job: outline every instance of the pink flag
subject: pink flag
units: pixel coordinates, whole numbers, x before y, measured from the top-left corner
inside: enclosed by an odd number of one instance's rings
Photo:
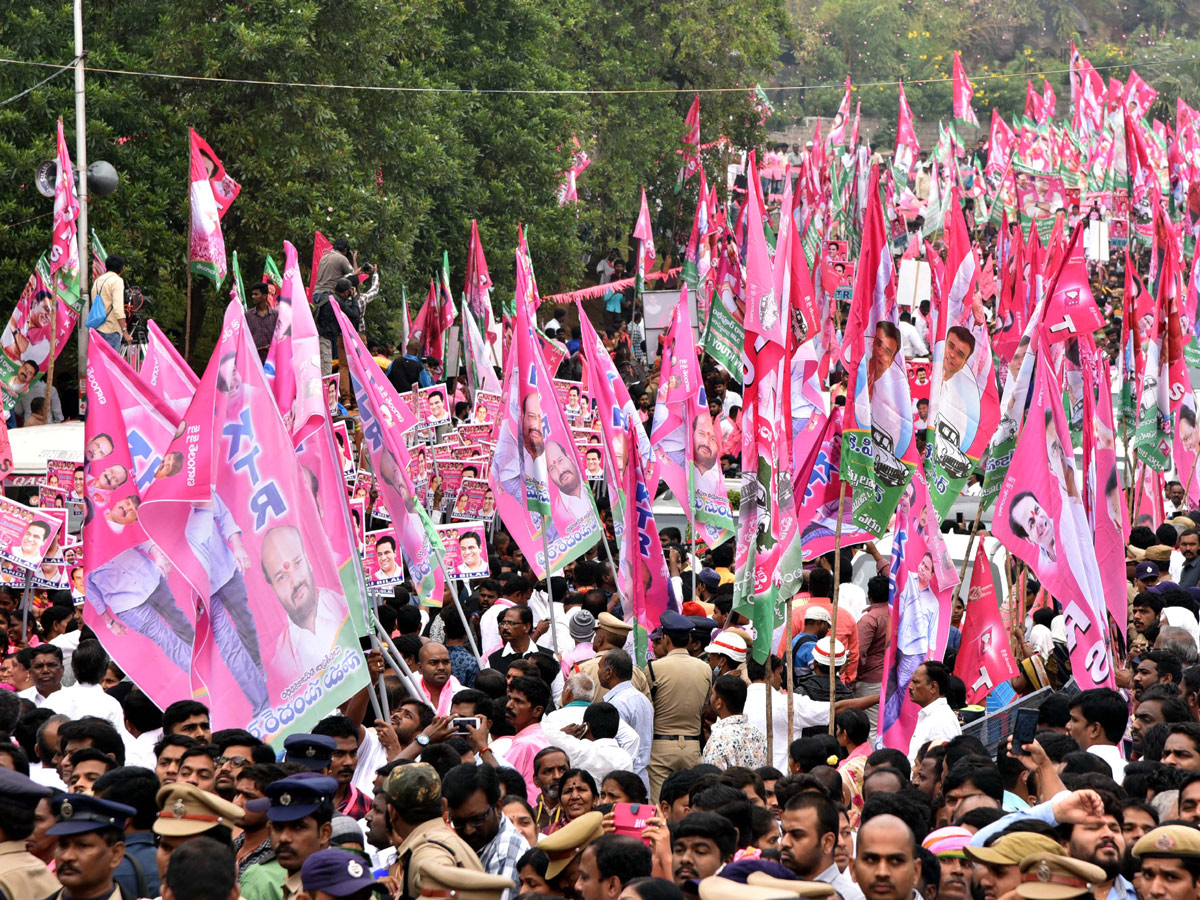
[[[896,140],[892,165],[897,177],[907,183],[912,179],[920,150],[915,131],[913,115],[906,99],[902,81],[899,85],[899,107]]]
[[[534,340],[528,305],[522,298],[533,293],[519,249],[516,255],[516,314],[511,347],[507,357],[502,401],[495,432],[496,443],[494,463],[489,474],[489,484],[496,495],[496,507],[504,523],[539,578],[559,572],[564,565],[581,556],[601,539],[602,532],[594,502],[582,474],[569,427],[559,404],[553,401],[552,379]]]
[[[151,387],[177,417],[181,418],[194,397],[199,380],[187,363],[153,320],[148,320],[148,345],[141,369],[141,373]]]
[[[1089,335],[1104,325],[1104,319],[1090,290],[1084,252],[1083,239],[1086,222],[1075,228],[1067,248],[1062,264],[1047,300],[1043,320],[1043,335],[1047,343],[1055,343],[1074,337]]]
[[[366,665],[350,622],[346,599],[309,480],[297,459],[246,328],[242,309],[235,301],[227,307],[219,341],[168,455],[178,454],[183,463],[154,482],[146,494],[140,514],[168,559],[179,567],[201,597],[192,667],[193,688],[206,687],[215,727],[243,727],[271,743],[290,733],[309,731],[315,722],[367,684]]]
[[[828,139],[832,147],[839,148],[845,144],[845,130],[850,111],[850,104],[852,89],[850,76],[848,74],[845,80],[844,95],[829,130]]]
[[[1042,109],[1046,122],[1052,119],[1055,113],[1056,101],[1056,95],[1050,82],[1044,78],[1043,92],[1042,97]]]
[[[1150,87],[1135,70],[1131,69],[1123,92],[1122,99],[1125,109],[1133,118],[1140,120],[1144,118],[1158,95],[1157,91]]]
[[[953,55],[953,68],[952,72],[953,90],[953,115],[955,119],[972,126],[979,127],[979,123],[971,105],[973,91],[964,69],[959,51],[955,51]]]
[[[919,710],[909,697],[909,684],[917,668],[926,661],[943,659],[949,633],[952,598],[959,582],[957,573],[936,524],[939,520],[931,504],[923,470],[918,466],[904,492],[897,510],[890,572],[889,635],[884,664],[884,689],[881,693],[877,731],[884,745],[912,755],[909,746]]]
[[[400,397],[387,379],[378,377],[378,367],[353,327],[338,308],[334,307],[344,337],[351,377],[360,414],[364,441],[372,467],[381,503],[393,523],[403,558],[422,605],[436,607],[443,603],[445,577],[441,562],[445,554],[445,548],[426,511],[413,497],[425,489],[425,484],[415,485],[410,475],[411,458],[403,435],[417,424],[416,415]]]
[[[861,106],[861,101],[856,102],[855,114],[851,131],[850,140],[850,148],[857,148],[858,144],[860,128]]]
[[[645,189],[642,187],[639,212],[632,236],[639,241],[637,262],[636,285],[639,295],[643,289],[646,272],[652,269],[656,259],[656,252],[653,238],[652,227],[646,199]]]
[[[1048,359],[1048,349],[1043,343],[1036,363],[1036,379],[1029,410],[998,497],[993,520],[993,532],[1013,554],[1030,565],[1040,582],[1063,606],[1068,644],[1074,676],[1081,689],[1114,685],[1104,595],[1091,528],[1083,504],[1078,473],[1075,468],[1066,416],[1061,403],[1062,390]]]
[[[685,118],[686,130],[682,138],[682,148],[679,152],[684,156],[677,180],[677,191],[701,168],[700,149],[700,126],[699,95],[696,94]]]
[[[66,270],[66,279],[70,281],[78,277],[79,260],[76,221],[79,211],[79,207],[72,167],[63,132],[62,118],[57,122],[57,172],[55,188],[52,244],[50,254],[50,274],[53,280],[61,268]]]
[[[483,330],[487,333],[491,329],[493,322],[490,294],[493,285],[480,239],[477,221],[472,219],[467,261],[464,290],[469,308]]]
[[[800,236],[795,223],[795,216],[799,212],[798,199],[793,193],[790,178],[785,184],[781,209],[780,226],[775,249],[773,283],[789,333],[789,346],[793,352],[802,344],[816,336],[820,328],[819,313],[815,289]]]
[[[277,407],[290,434],[297,459],[310,483],[344,589],[356,631],[363,635],[369,633],[367,626],[369,606],[350,515],[339,456],[334,443],[328,406],[322,386],[318,335],[299,270],[297,249],[289,242],[284,241],[285,263],[277,307],[278,319],[267,362],[274,375],[271,384]]]
[[[220,221],[240,191],[240,186],[225,174],[224,166],[208,144],[193,129],[189,129],[190,151],[190,238],[189,259],[192,272],[213,279],[218,288],[227,273],[225,246]]]
[[[196,622],[191,587],[148,536],[139,518],[143,492],[158,478],[182,467],[182,457],[163,458],[179,423],[178,416],[156,398],[153,390],[102,340],[92,343],[87,364],[88,410],[85,438],[85,456],[89,475],[87,493],[90,514],[83,525],[87,554],[85,623],[94,630],[109,654],[154,703],[162,707],[192,696],[190,673]]]
[[[314,245],[310,275],[309,285],[307,289],[307,299],[311,302],[320,262],[323,257],[332,250],[332,244],[323,234],[320,230],[316,230],[314,236]]]
[[[715,429],[706,400],[688,309],[687,286],[685,282],[663,341],[661,375],[651,431],[651,441],[658,450],[659,472],[702,541],[710,547],[718,546],[733,535],[733,522],[720,460],[721,437]],[[593,337],[594,343],[585,343],[585,347],[599,345],[599,338]],[[584,325],[585,331],[591,330],[590,323]]]
[[[1015,676],[1018,670],[1011,650],[1007,631],[1003,623],[995,590],[991,566],[981,542],[977,547],[961,629],[961,644],[955,662],[955,670],[966,684],[968,705],[980,705],[995,686]]]

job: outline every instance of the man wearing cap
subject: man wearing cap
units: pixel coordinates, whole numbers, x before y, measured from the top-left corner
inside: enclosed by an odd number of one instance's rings
[[[1154,562],[1147,561],[1137,564],[1135,576],[1141,590],[1147,590],[1155,585],[1159,582],[1160,572],[1158,565]]]
[[[25,842],[34,832],[36,811],[41,800],[50,796],[52,792],[18,772],[0,767],[0,895],[8,900],[39,900],[56,891],[58,884],[43,862],[25,850]]]
[[[178,782],[160,788],[156,796],[160,810],[151,830],[157,837],[158,848],[157,859],[160,880],[164,880],[172,852],[185,842],[201,835],[213,838],[226,845],[232,845],[232,830],[243,819],[243,811],[233,804],[212,793],[202,791],[190,783]]]
[[[964,852],[972,837],[972,832],[962,827],[950,826],[931,831],[922,843],[923,847],[931,852],[939,860],[941,876],[937,896],[941,900],[966,900],[969,894],[972,875],[972,862]]]
[[[569,614],[568,629],[575,646],[562,656],[561,666],[562,678],[567,678],[578,663],[591,659],[597,654],[593,646],[593,637],[596,631],[596,618],[586,609],[579,607]]]
[[[1159,826],[1141,837],[1133,847],[1132,855],[1141,860],[1141,891],[1146,900],[1190,900],[1200,895],[1200,830],[1181,824]]]
[[[553,888],[557,885],[560,894],[573,893],[578,874],[579,858],[583,850],[603,834],[603,814],[598,811],[592,811],[574,819],[553,833],[542,838],[536,848],[545,852],[550,861],[544,879]]]
[[[315,852],[306,859],[301,867],[301,879],[304,892],[313,900],[366,900],[374,891],[386,896],[386,888],[382,883],[376,882],[372,873],[359,856],[342,849],[329,848]]]
[[[240,885],[241,895],[248,900],[289,900],[302,890],[301,869],[305,860],[314,853],[329,846],[334,812],[333,798],[338,786],[336,779],[311,772],[305,772],[278,780],[266,786],[264,798],[246,802],[247,811],[267,813],[268,831],[275,853],[274,861],[253,865],[243,873]]]
[[[499,900],[505,891],[511,889],[511,883],[502,876],[460,868],[439,863],[422,864],[422,886],[421,900],[443,900],[443,898],[455,898],[455,900]]]
[[[984,847],[964,846],[963,851],[968,859],[975,863],[974,879],[985,900],[997,900],[1015,889],[1021,883],[1020,861],[1033,853],[1044,852],[1054,854],[1064,854],[1062,847],[1050,837],[1027,831],[1016,831],[997,838]]]
[[[811,667],[813,650],[816,641],[828,634],[832,624],[832,618],[829,611],[818,605],[809,605],[804,612],[804,621],[802,629],[793,640],[794,666],[797,672]]]
[[[715,677],[731,674],[743,677],[747,650],[746,642],[738,633],[730,631],[716,634],[704,649]]]
[[[597,618],[597,625],[592,641],[594,656],[575,665],[573,669],[593,677],[593,683],[600,683],[598,679],[601,659],[607,651],[615,649],[624,649],[633,626],[625,622],[608,612],[601,612]],[[630,681],[633,687],[649,700],[650,686],[646,670],[634,665]]]
[[[471,847],[442,820],[441,780],[433,767],[423,762],[399,766],[390,773],[385,784],[385,790],[388,800],[390,840],[397,849],[397,858],[391,873],[399,883],[399,889],[393,893],[397,900],[415,900],[421,893],[425,866],[439,863],[483,872],[483,868]]]
[[[657,659],[648,664],[655,717],[649,769],[652,802],[657,802],[659,788],[671,772],[699,764],[701,760],[701,728],[712,679],[712,670],[706,662],[690,656],[687,649],[693,625],[686,617],[669,610],[660,616],[660,628],[656,630],[656,653],[662,651]]]
[[[1087,897],[1104,896],[1099,890],[1104,880],[1104,871],[1093,864],[1065,855],[1048,852],[1035,852],[1020,861],[1021,882],[1016,889],[1018,895],[1025,900],[1070,900]]]
[[[716,718],[703,753],[702,762],[724,768],[739,766],[753,769],[766,764],[766,738],[763,732],[748,722],[744,712],[747,689],[746,683],[737,675],[728,674],[717,677],[713,683],[710,707]]]
[[[284,762],[301,765],[310,771],[322,775],[329,775],[333,754],[337,747],[336,742],[331,736],[303,733],[288,736],[284,742],[285,755]]]
[[[74,898],[92,900],[120,896],[114,878],[114,872],[124,855],[124,825],[126,819],[136,814],[136,810],[131,807],[82,794],[59,794],[50,802],[57,821],[45,833],[57,838],[55,853],[55,874],[62,888],[48,896],[47,900]]]
[[[795,678],[796,690],[813,700],[829,702],[830,670],[831,665],[838,672],[834,680],[835,701],[851,700],[855,693],[842,681],[841,672],[845,667],[847,659],[847,651],[841,641],[835,639],[831,633],[806,646],[811,648],[811,670]]]
[[[713,631],[718,627],[715,620],[706,616],[688,615],[686,617],[691,624],[692,628],[687,650],[692,657],[705,659],[705,647],[710,643]]]

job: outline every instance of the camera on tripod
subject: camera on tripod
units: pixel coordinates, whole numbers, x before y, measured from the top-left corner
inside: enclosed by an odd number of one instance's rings
[[[141,287],[135,286],[126,286],[124,305],[127,322],[127,328],[131,336],[131,344],[145,344],[148,340],[147,324],[149,320],[153,302]]]

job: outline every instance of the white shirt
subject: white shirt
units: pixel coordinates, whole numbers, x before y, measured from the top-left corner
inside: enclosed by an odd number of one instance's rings
[[[48,697],[41,695],[37,690],[36,686],[32,686],[24,690],[18,692],[17,696],[22,699],[27,699],[34,703],[35,707],[39,708],[46,703]],[[57,692],[49,696],[57,696]],[[53,709],[57,712],[57,708],[52,706]]]
[[[830,867],[817,876],[815,880],[832,885],[843,900],[864,900],[864,894],[848,873],[840,872],[834,863]]]
[[[319,589],[314,629],[309,631],[288,619],[286,627],[278,638],[275,649],[277,665],[281,665],[290,682],[323,658],[337,639],[342,626],[347,622],[345,599],[324,588]]]
[[[1093,745],[1086,751],[1097,756],[1110,765],[1113,774],[1112,778],[1119,783],[1123,783],[1125,768],[1127,764],[1121,755],[1120,749],[1113,745]]]
[[[70,687],[62,688],[52,696],[51,708],[57,713],[76,719],[86,716],[99,717],[109,722],[123,738],[129,737],[124,725],[124,712],[119,702],[104,691],[100,685],[78,683]]]
[[[929,349],[925,341],[917,328],[913,323],[902,321],[898,324],[902,341],[902,347],[906,360],[915,357],[924,357],[929,355]]]
[[[772,690],[772,728],[769,732],[766,726],[765,683],[760,682],[747,685],[747,696],[744,712],[748,723],[772,738],[771,753],[771,765],[783,772],[788,770],[789,755],[787,709],[787,697],[784,692]],[[793,740],[800,737],[801,729],[811,726],[826,725],[828,721],[829,705],[827,701],[815,701],[803,694],[795,693],[793,699]]]
[[[66,791],[67,787],[60,779],[54,766],[47,766],[40,763],[31,761],[29,775],[30,779],[39,784],[60,791]]]
[[[162,737],[162,728],[157,728],[134,737],[127,734],[123,735],[126,751],[126,765],[142,766],[153,770],[156,766],[157,761],[153,751],[154,746]]]
[[[364,728],[362,740],[360,741],[355,772],[352,781],[353,786],[368,796],[374,797],[374,782],[376,770],[388,763],[387,752],[382,747],[373,728]]]
[[[940,697],[920,710],[911,740],[908,756],[911,763],[915,764],[916,755],[921,746],[931,740],[949,740],[961,734],[961,726],[954,711],[950,707],[946,698]]]
[[[545,725],[543,720],[543,729],[551,745],[559,747],[565,751],[572,767],[581,768],[591,773],[598,786],[610,772],[620,770],[633,772],[633,759],[629,752],[622,748],[615,738],[604,738],[593,740],[579,739]]]
[[[566,726],[582,724],[587,704],[572,704],[560,708],[544,716],[542,722],[543,729],[548,732],[552,730],[557,734]],[[630,765],[622,767],[633,771],[632,758],[638,755],[640,748],[640,739],[636,731],[625,721],[621,720],[615,742],[630,755]],[[622,768],[620,765],[611,768]],[[563,749],[567,748],[560,744]]]
[[[1047,626],[1039,624],[1034,624],[1030,631],[1028,641],[1037,651],[1043,660],[1047,659],[1053,650],[1053,641],[1051,631]]]
[[[82,631],[77,629],[62,634],[50,640],[49,643],[60,648],[63,654],[64,675],[62,682],[63,688],[75,684],[75,677],[70,665],[70,660],[81,639]]]

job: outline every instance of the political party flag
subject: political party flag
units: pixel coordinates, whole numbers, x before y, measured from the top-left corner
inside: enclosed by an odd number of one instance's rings
[[[733,535],[733,521],[720,459],[721,440],[710,415],[689,317],[687,286],[685,281],[663,340],[661,374],[651,430],[651,444],[658,449],[659,473],[682,508],[698,538],[710,547],[718,546]],[[580,321],[586,331],[592,327],[581,317]]]
[[[637,262],[636,285],[636,291],[639,297],[644,290],[645,276],[648,268],[652,268],[656,259],[656,252],[653,237],[651,222],[646,200],[645,189],[642,187],[639,212],[632,236],[639,241]]]
[[[955,671],[960,673],[966,686],[968,705],[980,705],[994,687],[1014,677],[1018,671],[1000,611],[991,566],[981,542],[977,545],[961,628],[961,644],[955,660]]]
[[[234,278],[230,293],[231,299],[236,300],[244,309],[248,309],[247,298],[245,291],[238,261],[237,251],[233,251],[231,255],[231,267]]]
[[[856,275],[856,283],[842,347],[845,365],[850,374],[843,419],[842,476],[854,490],[854,521],[876,536],[882,535],[918,461],[914,438],[909,387],[896,317],[894,266],[888,250],[877,169],[872,172],[862,247]]]
[[[793,194],[790,178],[785,184],[781,210],[780,230],[774,260],[774,287],[788,331],[789,358],[793,357],[800,346],[815,337],[819,331],[820,319],[815,288],[796,223],[799,198]]]
[[[1109,361],[1098,354],[1093,341],[1080,339],[1080,358],[1083,381],[1083,411],[1082,422],[1085,498],[1094,537],[1098,566],[1108,613],[1117,624],[1127,623],[1126,563],[1124,537],[1128,532],[1128,511],[1118,470]],[[1191,400],[1192,419],[1195,420],[1195,405],[1190,390],[1184,402]],[[1194,467],[1183,471],[1194,472]]]
[[[88,414],[85,425],[85,491],[91,513],[84,522],[84,539],[87,547],[84,622],[94,631],[111,657],[155,704],[163,708],[175,701],[191,698],[191,662],[195,631],[195,607],[190,586],[146,533],[139,516],[143,493],[154,481],[183,467],[182,456],[165,456],[180,418],[155,395],[155,391],[105,341],[94,341],[87,359]]]
[[[468,375],[472,395],[481,390],[498,394],[502,388],[495,371],[495,365],[491,347],[487,343],[479,322],[472,311],[468,300],[464,297],[462,325],[465,367]]]
[[[1187,372],[1182,356],[1182,339],[1176,303],[1179,289],[1178,269],[1174,247],[1175,233],[1168,223],[1164,222],[1156,208],[1156,222],[1169,236],[1160,248],[1160,264],[1156,280],[1157,308],[1148,332],[1141,336],[1142,374],[1138,394],[1137,417],[1130,448],[1137,452],[1139,461],[1157,471],[1164,471],[1172,465],[1172,406],[1183,391]],[[1186,386],[1190,392],[1190,381]]]
[[[1124,107],[1129,114],[1140,121],[1145,117],[1158,95],[1157,91],[1149,86],[1135,70],[1131,69],[1121,98]]]
[[[91,233],[92,263],[92,273],[91,280],[93,284],[97,278],[107,270],[106,262],[107,258],[107,253],[94,229]]]
[[[682,149],[679,151],[683,156],[674,192],[679,193],[686,181],[692,177],[701,167],[700,150],[700,128],[699,95],[696,94],[685,118],[685,132],[682,138]]]
[[[291,437],[277,409],[239,305],[228,304],[218,344],[168,452],[182,457],[180,467],[154,482],[144,496],[139,515],[170,562],[178,567],[200,597],[192,670],[194,694],[209,695],[214,727],[242,727],[271,744],[290,733],[310,731],[315,722],[367,684],[367,671],[310,482],[293,451]]]
[[[432,357],[441,363],[444,357],[444,339],[439,294],[434,280],[430,279],[429,288],[426,298],[411,325],[411,338],[421,341],[421,355]]]
[[[74,293],[78,295],[79,258],[76,220],[79,214],[79,202],[77,197],[72,165],[64,137],[62,121],[60,117],[57,124],[57,172],[55,185],[52,242],[49,260],[51,279],[62,278],[65,282],[76,284]]]
[[[240,185],[226,174],[223,164],[208,144],[194,130],[189,128],[190,154],[190,236],[189,261],[192,273],[211,278],[218,288],[227,273],[225,245],[220,222],[240,191]]]
[[[605,455],[605,478],[617,489],[610,492],[615,535],[619,551],[617,582],[621,596],[629,600],[626,618],[635,625],[635,659],[645,659],[646,638],[668,608],[668,575],[652,507],[658,481],[659,459],[636,412],[635,406],[622,379],[582,307],[581,301],[577,300],[585,360],[585,380],[596,407],[604,442],[612,451]]]
[[[188,364],[153,320],[149,320],[147,348],[140,371],[150,386],[177,417],[181,418],[192,400],[200,381]]]
[[[316,230],[314,234],[314,245],[309,283],[307,290],[307,298],[311,304],[312,297],[317,277],[320,262],[323,257],[332,250],[332,243],[324,236],[320,230]]]
[[[735,571],[733,608],[751,620],[756,630],[755,659],[764,662],[770,652],[773,632],[778,622],[779,559],[787,535],[794,529],[795,507],[790,472],[790,432],[785,413],[790,407],[790,361],[786,353],[788,339],[763,229],[763,202],[754,152],[750,153],[746,221],[745,364],[742,423],[742,452],[743,466],[738,520],[736,526]]]
[[[966,74],[958,51],[954,51],[952,76],[953,86],[953,115],[956,120],[965,124],[979,127],[979,123],[971,104],[973,96],[973,89]]]
[[[892,166],[896,179],[904,184],[908,184],[912,179],[920,150],[915,131],[913,114],[907,102],[902,81],[899,84],[899,107],[896,138]]]
[[[411,333],[411,327],[406,285],[402,284],[401,287],[402,294],[401,311],[401,340],[403,348],[407,353],[407,347]]]
[[[439,291],[439,312],[441,319],[441,328],[444,333],[454,322],[457,316],[456,311],[456,306],[450,285],[448,251],[443,251],[443,258],[438,287]]]
[[[928,660],[942,661],[949,634],[952,598],[959,583],[958,575],[937,526],[939,520],[931,504],[923,470],[917,467],[898,505],[889,576],[889,634],[885,653],[877,732],[885,746],[908,752],[919,709],[909,696],[909,685],[918,667]]]
[[[468,307],[485,334],[492,330],[494,322],[491,304],[491,292],[493,285],[479,235],[477,220],[472,220],[467,258],[464,290]]]
[[[980,270],[962,214],[957,185],[951,192],[949,217],[946,226],[946,262],[937,296],[937,310],[925,461],[926,473],[933,504],[940,518],[946,516],[988,447],[1000,418],[1000,406],[987,323],[974,298]]]
[[[850,111],[850,104],[852,89],[851,80],[848,74],[845,80],[844,94],[829,131],[828,137],[831,147],[839,148],[845,144],[845,130]],[[851,147],[856,145],[852,142]]]
[[[856,102],[855,113],[851,132],[849,145],[852,150],[858,147],[860,129],[861,113],[861,101]]]
[[[1031,567],[1041,584],[1062,605],[1073,674],[1081,689],[1114,686],[1106,614],[1106,605],[1093,537],[1081,497],[1059,381],[1049,361],[1047,344],[1041,342],[1028,355],[1037,356],[1034,388],[1030,406],[996,505],[991,532],[1016,556]]]
[[[550,401],[553,381],[534,340],[529,304],[521,299],[534,292],[519,248],[516,254],[515,319],[511,346],[507,355],[501,405],[494,432],[496,443],[494,462],[489,473],[489,484],[495,493],[498,513],[539,578],[561,571],[563,566],[581,556],[603,537],[593,497],[584,480],[570,430],[559,403]]]
[[[283,281],[278,300],[276,329],[268,355],[268,367],[273,373],[270,383],[276,403],[321,517],[355,630],[360,636],[369,634],[369,603],[350,515],[340,459],[332,433],[330,415],[321,377],[319,339],[300,273],[296,248],[289,241],[284,241],[285,263]]]
[[[378,367],[356,331],[339,308],[334,306],[347,351],[350,375],[360,413],[364,440],[382,506],[393,524],[401,553],[422,605],[439,608],[444,598],[444,571],[440,564],[445,555],[445,548],[425,508],[414,499],[418,491],[424,492],[425,484],[416,485],[410,475],[411,456],[402,435],[417,424],[417,416],[400,397],[387,379],[378,377]]]

